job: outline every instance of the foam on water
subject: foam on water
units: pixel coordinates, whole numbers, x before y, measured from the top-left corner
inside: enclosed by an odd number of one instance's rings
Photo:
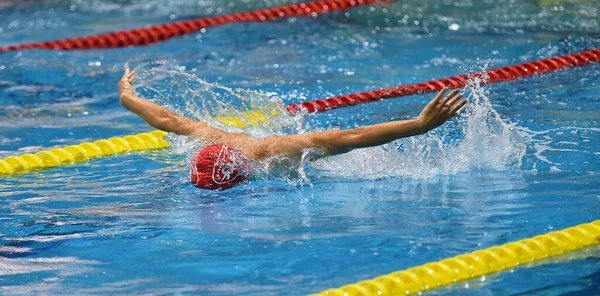
[[[526,148],[525,142],[513,124],[505,122],[493,108],[488,97],[488,91],[480,86],[484,77],[474,77],[468,88],[468,98],[469,102],[460,115],[441,127],[425,135],[402,139],[383,146],[355,150],[345,154],[309,162],[310,157],[304,157],[302,161],[283,173],[261,176],[267,178],[275,177],[293,184],[310,183],[311,179],[325,177],[376,179],[386,177],[430,178],[439,175],[448,175],[475,169],[487,169],[502,170],[520,167]],[[282,115],[271,118],[268,124],[257,126],[250,124],[246,129],[224,125],[216,119],[220,116],[235,116],[243,119],[243,111],[260,110],[265,113],[272,112],[286,114],[284,105],[276,95],[271,93],[263,93],[242,89],[233,89],[207,82],[194,75],[195,69],[186,72],[184,67],[177,66],[164,62],[140,64],[136,69],[140,75],[135,87],[139,95],[165,106],[178,113],[197,120],[201,120],[226,131],[243,133],[258,137],[305,132],[316,129],[303,122],[302,116],[294,116]],[[191,141],[185,137],[172,137],[175,152],[190,156],[203,145],[197,141]]]

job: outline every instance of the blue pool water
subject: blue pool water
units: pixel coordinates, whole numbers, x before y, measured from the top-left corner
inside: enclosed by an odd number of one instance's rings
[[[590,66],[466,90],[471,102],[464,114],[430,135],[401,140],[381,148],[371,148],[295,168],[291,174],[257,175],[249,184],[224,192],[201,191],[188,184],[186,158],[195,145],[170,135],[175,148],[103,158],[83,163],[0,179],[0,294],[149,294],[256,295],[306,294],[598,219],[600,192],[600,65]],[[149,131],[150,127],[119,105],[116,86],[125,62],[137,68],[142,79],[136,84],[138,92],[183,113],[199,116],[198,106],[227,101],[226,112],[250,104],[283,104],[417,82],[600,47],[598,28],[600,7],[596,1],[555,1],[478,1],[405,1],[314,18],[297,18],[265,24],[232,24],[145,47],[67,52],[37,50],[0,54],[0,158],[109,137]],[[171,1],[167,7],[164,1],[4,1],[0,3],[0,46],[90,34],[284,4],[288,1],[229,1]],[[436,294],[473,295],[591,295],[600,293],[600,253],[595,248],[432,292]],[[432,95],[419,95],[331,111],[306,118],[277,118],[268,126],[246,130],[257,135],[352,127],[415,116]],[[238,97],[223,95],[230,87]]]

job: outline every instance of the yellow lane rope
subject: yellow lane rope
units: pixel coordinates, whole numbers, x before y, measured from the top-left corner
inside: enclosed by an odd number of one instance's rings
[[[126,136],[122,137],[115,137],[105,140],[98,140],[92,143],[84,143],[67,147],[41,151],[34,154],[27,154],[0,159],[0,175],[14,175],[67,164],[82,162],[95,158],[134,151],[142,151],[169,147],[171,145],[162,138],[168,133],[157,130],[152,132]],[[269,122],[269,116],[260,111],[246,111],[237,116],[221,116],[216,118],[217,121],[225,125],[241,128],[245,128],[251,125],[260,126]],[[280,115],[282,113],[274,109],[267,113],[272,116]]]
[[[41,151],[34,154],[26,154],[18,156],[13,156],[0,160],[0,175],[12,175],[68,164],[83,162],[95,158],[134,151],[140,151],[165,148],[171,146],[162,138],[168,133],[158,130],[147,133],[143,133],[121,137],[115,137],[103,140],[98,140],[94,142],[86,142],[81,144]]]
[[[419,293],[449,285],[462,281],[474,279],[481,276],[507,270],[517,266],[541,260],[550,257],[560,255],[593,246],[598,245],[600,238],[600,219],[592,222],[514,242],[477,251],[469,254],[465,254],[401,271],[394,272],[390,274],[348,285],[335,289],[330,289],[314,295],[354,296],[361,295],[406,295]]]

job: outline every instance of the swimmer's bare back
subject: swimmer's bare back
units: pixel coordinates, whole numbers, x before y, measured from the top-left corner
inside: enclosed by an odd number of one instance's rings
[[[463,96],[458,90],[454,90],[444,97],[446,89],[439,92],[424,108],[417,118],[410,120],[394,121],[345,130],[330,130],[322,132],[311,132],[304,134],[296,134],[258,138],[243,134],[227,132],[210,126],[206,123],[192,120],[176,114],[161,106],[143,99],[136,96],[131,85],[135,80],[136,72],[126,67],[125,72],[118,85],[121,103],[125,108],[139,116],[153,127],[164,131],[199,139],[208,145],[217,144],[226,145],[237,149],[253,160],[258,161],[274,156],[280,156],[296,159],[300,158],[304,149],[311,148],[317,148],[323,151],[322,156],[341,154],[356,149],[375,146],[385,144],[401,138],[423,134],[443,124],[452,117],[466,104],[466,100],[461,100]]]

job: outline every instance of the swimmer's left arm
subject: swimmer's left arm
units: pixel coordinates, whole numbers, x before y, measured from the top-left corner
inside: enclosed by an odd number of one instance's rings
[[[444,99],[444,94],[446,90],[441,90],[429,103],[422,111],[417,119],[409,120],[395,121],[366,126],[348,130],[334,130],[317,133],[311,133],[305,134],[310,138],[312,143],[315,147],[324,149],[327,155],[332,155],[344,153],[354,149],[376,146],[388,143],[398,139],[423,134],[443,124],[449,119],[457,114],[460,109],[466,104],[466,100],[462,100],[462,94],[458,94],[458,90],[451,91]]]

